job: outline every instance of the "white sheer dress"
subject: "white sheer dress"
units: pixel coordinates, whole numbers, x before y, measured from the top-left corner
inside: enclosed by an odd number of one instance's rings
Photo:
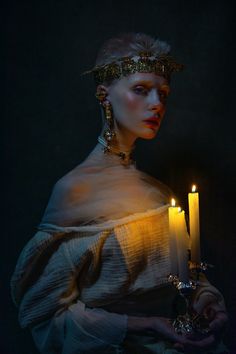
[[[176,293],[172,286],[168,283],[167,277],[171,268],[171,260],[169,243],[168,214],[169,190],[159,182],[136,169],[134,165],[126,166],[122,165],[117,156],[105,155],[101,154],[101,147],[97,146],[85,161],[56,183],[42,221],[35,236],[27,243],[20,256],[12,280],[12,294],[15,302],[19,307],[19,319],[21,326],[30,328],[40,353],[47,354],[112,353],[177,353],[170,343],[149,333],[144,333],[137,336],[127,334],[127,315],[146,316],[152,315],[173,317],[173,305]],[[224,309],[224,302],[220,293],[204,278],[194,301],[204,292],[216,297]]]

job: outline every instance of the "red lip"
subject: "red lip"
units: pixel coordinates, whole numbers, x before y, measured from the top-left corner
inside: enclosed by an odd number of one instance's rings
[[[160,121],[160,118],[155,116],[148,118],[144,120],[144,122],[151,123],[152,124],[159,125]]]

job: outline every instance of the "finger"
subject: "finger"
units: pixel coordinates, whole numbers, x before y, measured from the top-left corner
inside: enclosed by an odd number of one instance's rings
[[[214,310],[210,304],[209,306],[208,306],[203,310],[202,314],[210,321],[214,319],[215,317],[216,312],[215,309]]]
[[[193,309],[198,313],[202,313],[204,309],[214,302],[216,301],[215,297],[211,295],[204,295],[206,296],[201,296],[197,301],[193,303]]]
[[[156,318],[155,321],[155,331],[172,341],[177,342],[181,342],[183,338],[182,337],[182,336],[178,334],[172,324],[172,321],[169,320],[164,318]]]
[[[171,325],[171,328],[165,329],[162,333],[165,337],[172,341],[177,343],[182,344],[185,342],[185,338],[181,335],[177,333],[173,327]]]
[[[209,323],[209,328],[213,331],[218,331],[223,328],[226,324],[228,320],[227,314],[224,312],[219,312],[215,314],[215,318]]]
[[[218,313],[225,313],[226,315],[226,311],[225,306],[221,306],[223,305],[217,302],[213,302],[209,304],[204,310],[206,310],[210,312],[214,313],[214,315]]]
[[[212,345],[215,341],[215,339],[214,335],[211,335],[207,337],[200,340],[195,341],[191,340],[186,340],[185,347],[187,348],[206,349]]]
[[[177,349],[178,350],[184,350],[184,345],[179,343],[174,343],[173,348]]]

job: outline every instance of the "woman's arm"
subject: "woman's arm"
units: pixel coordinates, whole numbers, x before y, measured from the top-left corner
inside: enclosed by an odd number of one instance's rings
[[[111,350],[118,347],[123,341],[125,337],[127,329],[127,316],[109,313],[101,309],[95,309],[87,308],[82,302],[78,301],[78,302],[61,311],[59,311],[53,315],[50,319],[33,326],[31,330],[36,345],[40,353],[45,354],[56,354],[60,352],[64,354],[87,353],[103,353],[110,349]]]
[[[67,354],[81,352],[86,353],[86,349],[103,352],[108,348],[116,347],[124,340],[127,329],[127,316],[108,312],[102,309],[90,308],[79,300],[78,279],[80,272],[84,272],[79,267],[83,268],[84,250],[80,242],[76,242],[75,257],[81,258],[76,267],[68,246],[73,244],[73,240],[77,235],[65,234],[52,234],[40,231],[35,236],[26,246],[22,252],[12,279],[12,292],[15,302],[19,304],[19,319],[22,327],[30,327],[37,346],[40,352],[53,354],[58,352]]]

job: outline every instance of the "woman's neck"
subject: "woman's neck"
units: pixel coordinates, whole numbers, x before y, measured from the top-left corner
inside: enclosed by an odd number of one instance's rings
[[[127,145],[121,144],[116,144],[116,142],[114,138],[111,142],[107,142],[105,138],[101,135],[97,138],[99,143],[102,148],[103,153],[108,156],[113,157],[115,163],[115,161],[116,161],[121,164],[125,165],[129,165],[133,163],[132,152],[133,154],[134,146],[128,149]],[[121,150],[122,145],[125,149]]]
[[[112,141],[108,144],[117,149],[121,150],[119,151],[124,151],[128,152],[133,150],[134,149],[134,145],[137,138],[137,136],[133,134],[128,130],[123,127],[119,126],[117,122],[115,120],[114,123],[114,127],[112,130],[114,131],[115,135],[112,139]],[[110,129],[107,125],[108,124],[105,124],[101,132],[100,136],[104,136],[105,132]]]
[[[132,136],[128,133],[122,132],[122,135],[119,130],[116,130],[116,134],[110,145],[117,149],[121,150],[119,151],[129,152],[133,150],[134,149],[134,145],[136,138]]]

